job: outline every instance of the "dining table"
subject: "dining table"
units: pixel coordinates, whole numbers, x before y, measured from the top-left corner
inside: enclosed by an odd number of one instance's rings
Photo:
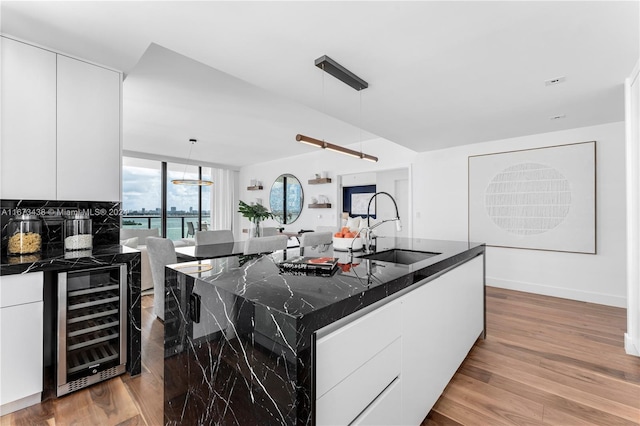
[[[175,250],[177,257],[178,263],[186,262],[242,255],[244,254],[245,240],[238,241],[222,243],[190,246],[176,247]],[[314,257],[321,257],[327,255],[327,251],[332,245],[318,245],[320,246],[306,247],[305,256]],[[300,256],[300,247],[298,244],[289,245],[283,252],[284,259]],[[346,256],[346,252],[340,254]],[[336,257],[339,253],[335,253]]]
[[[245,241],[235,241],[233,242],[190,246],[176,247],[176,254],[179,261],[190,261],[217,258],[238,255],[242,255],[244,252]]]

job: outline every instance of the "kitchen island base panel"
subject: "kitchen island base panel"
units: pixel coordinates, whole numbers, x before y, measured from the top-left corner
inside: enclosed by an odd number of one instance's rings
[[[399,405],[385,405],[393,412],[384,414],[384,418],[396,418],[391,424],[419,424],[426,416],[484,329],[484,267],[483,256],[479,256],[432,278],[428,278],[416,284],[396,298],[390,297],[391,301],[363,315],[357,312],[339,321],[340,327],[328,326],[317,332],[315,365],[316,425],[352,424],[373,404],[380,405],[378,400],[394,380],[402,390]],[[395,344],[399,349],[396,357],[390,357],[386,354]],[[384,409],[382,405],[375,411],[381,416]]]
[[[473,346],[484,330],[484,256],[480,256],[465,263],[401,298],[402,306],[402,333],[403,341],[402,374],[402,424],[420,424],[427,415]]]

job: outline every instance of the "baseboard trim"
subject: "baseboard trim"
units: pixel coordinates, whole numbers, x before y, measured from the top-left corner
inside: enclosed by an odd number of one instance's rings
[[[14,401],[8,402],[0,406],[0,417],[5,415],[28,407],[33,405],[38,404],[42,401],[42,392],[37,393]]]
[[[539,284],[508,280],[486,276],[486,280],[487,286],[491,286],[501,288],[538,294],[592,303],[623,308],[627,308],[627,303],[626,296],[618,296],[607,294],[583,291],[553,286],[541,285]]]
[[[628,334],[629,333],[625,333],[624,337],[625,351],[627,354],[636,356],[640,357],[640,352],[638,342],[634,342],[634,339],[631,338]]]

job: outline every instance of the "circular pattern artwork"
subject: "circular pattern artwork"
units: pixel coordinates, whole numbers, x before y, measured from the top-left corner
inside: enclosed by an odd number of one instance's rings
[[[487,214],[498,227],[510,233],[523,236],[545,233],[559,226],[565,219],[569,213],[572,200],[571,185],[561,172],[552,167],[537,163],[520,163],[506,168],[493,177],[485,191],[485,208]]]

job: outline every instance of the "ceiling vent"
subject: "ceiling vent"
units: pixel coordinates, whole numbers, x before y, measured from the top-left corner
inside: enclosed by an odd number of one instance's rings
[[[566,77],[564,76],[560,77],[559,77],[551,79],[545,81],[545,86],[551,86],[556,85],[562,83],[566,81]]]

